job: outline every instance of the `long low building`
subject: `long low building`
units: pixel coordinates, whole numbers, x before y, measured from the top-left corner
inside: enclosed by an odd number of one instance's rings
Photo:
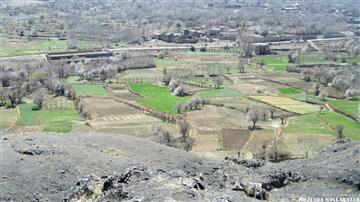
[[[112,56],[113,56],[113,52],[109,51],[105,51],[101,50],[102,51],[88,51],[84,52],[78,51],[70,52],[72,51],[66,52],[50,53],[46,54],[47,60],[51,61],[62,60],[68,60],[66,61],[75,60],[82,60],[87,58],[91,59],[102,58],[108,58]]]

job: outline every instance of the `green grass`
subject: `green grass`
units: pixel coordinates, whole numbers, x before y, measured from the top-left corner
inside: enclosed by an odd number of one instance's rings
[[[269,67],[276,70],[285,70],[288,66],[292,66],[296,64],[294,64],[288,63],[288,59],[287,52],[283,52],[279,51],[279,55],[261,56],[256,56],[254,61],[258,63],[262,61]],[[329,63],[333,64],[333,63],[337,64],[341,62],[341,57],[339,54],[338,59],[336,62],[326,60],[323,53],[315,52],[316,53],[312,53],[302,54],[300,56],[300,64],[304,65],[305,64],[329,64]],[[349,63],[355,62],[359,63],[360,62],[360,58],[359,57],[355,58],[350,58],[346,56],[348,64]]]
[[[71,110],[47,110],[41,111],[40,116],[40,124],[45,124],[46,126],[43,131],[52,132],[60,132],[67,133],[71,132],[72,128],[72,121],[78,121],[83,120],[75,109]]]
[[[31,109],[36,106],[35,104],[31,103],[26,103],[24,104],[18,105],[20,112],[20,117],[18,121],[18,124],[29,126],[36,126],[38,121],[38,116],[39,118],[40,111],[35,111]]]
[[[129,86],[132,90],[140,94],[145,97],[145,98],[138,100],[139,103],[143,105],[151,107],[158,110],[172,114],[176,114],[175,104],[180,103],[186,102],[190,98],[186,97],[177,97],[170,94],[167,87],[166,86],[162,86],[149,83],[131,83]]]
[[[300,55],[300,64],[322,64],[333,63],[327,60],[325,60],[325,58],[323,54],[319,53],[310,53],[308,54]]]
[[[293,65],[288,63],[288,59],[287,56],[283,55],[284,56],[280,55],[281,56],[259,56],[255,58],[255,61],[258,63],[262,61],[263,61],[265,65],[273,69],[278,70],[285,70],[288,66]]]
[[[212,89],[204,91],[202,91],[198,92],[198,95],[205,98],[218,97],[231,97],[240,96],[241,94],[240,92],[227,88],[223,88],[221,89]]]
[[[351,100],[332,100],[328,102],[330,103],[330,105],[336,109],[354,117],[356,117],[359,112],[360,108],[360,100],[353,101]]]
[[[360,124],[346,117],[341,115],[334,112],[325,112],[320,114],[316,113],[300,116],[293,119],[289,124],[286,129],[286,133],[299,134],[303,134],[305,135],[309,134],[318,135],[316,134],[323,135],[330,135],[335,137],[336,135],[335,129],[338,124],[344,125],[344,133],[346,137],[355,140],[360,140]]]
[[[338,124],[340,124],[344,126],[344,133],[346,137],[352,139],[356,140],[360,140],[360,124],[342,115],[338,114],[334,112],[326,112],[319,115],[319,117],[324,121],[328,123],[334,130]]]
[[[280,88],[279,91],[281,94],[286,94],[284,95],[291,94],[298,94],[301,92],[297,89],[293,88]]]
[[[79,84],[80,82],[80,77],[78,76],[68,76],[66,80],[69,84]]]
[[[49,52],[54,52],[63,51],[67,50],[67,41],[65,40],[31,40],[33,41],[26,42],[22,42],[18,43],[14,42],[9,42],[3,43],[1,48],[0,51],[0,57],[6,57],[17,56],[26,55],[37,54],[41,54]],[[92,42],[85,41],[81,41],[77,44],[79,49],[98,48],[100,47],[100,44],[95,44],[94,46]]]
[[[288,94],[288,96],[292,98],[300,101],[313,103],[321,105],[322,104],[324,104],[324,101],[321,101],[320,97],[312,95],[304,94],[305,93],[300,93],[298,94]]]
[[[75,109],[58,110],[60,109],[48,110],[44,110],[44,109],[37,111],[32,110],[32,106],[36,106],[32,103],[26,103],[18,106],[20,110],[20,118],[17,123],[21,125],[30,126],[34,126],[43,125],[45,126],[44,131],[51,132],[58,132],[67,133],[71,132],[72,128],[72,121],[79,121],[83,120]]]
[[[109,96],[109,94],[107,90],[105,89],[103,85],[93,84],[75,84],[71,86],[73,87],[75,91],[77,96],[94,96],[105,97]]]
[[[286,129],[286,133],[299,134],[305,134],[303,135],[311,134],[315,135],[316,134],[325,135],[329,135],[334,136],[334,132],[328,124],[321,119],[319,118],[317,114],[309,114],[307,115],[299,116],[290,121],[290,122]]]

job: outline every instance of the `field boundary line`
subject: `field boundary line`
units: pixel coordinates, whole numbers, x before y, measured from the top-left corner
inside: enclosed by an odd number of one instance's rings
[[[325,103],[325,105],[329,110],[337,113],[347,117],[355,121],[355,122],[359,122],[358,121],[356,118],[356,117],[351,116],[353,115],[347,114],[347,113],[335,108],[336,107],[333,107],[330,103],[326,102],[328,103]]]
[[[309,113],[302,114],[295,112],[289,111],[278,106],[268,103],[264,101],[253,98],[250,96],[247,97],[247,98],[254,101],[265,104],[267,105],[281,110],[284,111],[291,113],[295,115],[300,115],[311,114]],[[291,99],[290,97],[289,99]],[[298,101],[297,99],[296,101]]]

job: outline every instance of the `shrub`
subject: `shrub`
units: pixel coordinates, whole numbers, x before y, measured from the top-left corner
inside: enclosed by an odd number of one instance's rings
[[[157,143],[162,144],[169,145],[171,138],[169,132],[164,130],[161,126],[157,125],[153,125],[150,134],[150,140]]]

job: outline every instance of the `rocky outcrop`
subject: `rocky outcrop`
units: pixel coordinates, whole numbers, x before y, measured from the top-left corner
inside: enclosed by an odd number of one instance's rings
[[[360,142],[340,141],[325,149],[313,158],[283,161],[279,163],[274,163],[262,160],[247,160],[229,157],[222,161],[215,161],[198,157],[190,153],[153,143],[147,140],[116,134],[102,134],[88,133],[84,134],[61,135],[57,134],[11,135],[2,136],[2,147],[0,154],[2,165],[2,192],[0,192],[0,201],[153,201],[256,201],[260,200],[283,201],[296,201],[301,197],[323,197],[344,196],[351,197],[358,196],[360,192],[360,168],[359,164]],[[107,151],[111,150],[121,151],[117,155]],[[24,183],[31,186],[24,186]]]

